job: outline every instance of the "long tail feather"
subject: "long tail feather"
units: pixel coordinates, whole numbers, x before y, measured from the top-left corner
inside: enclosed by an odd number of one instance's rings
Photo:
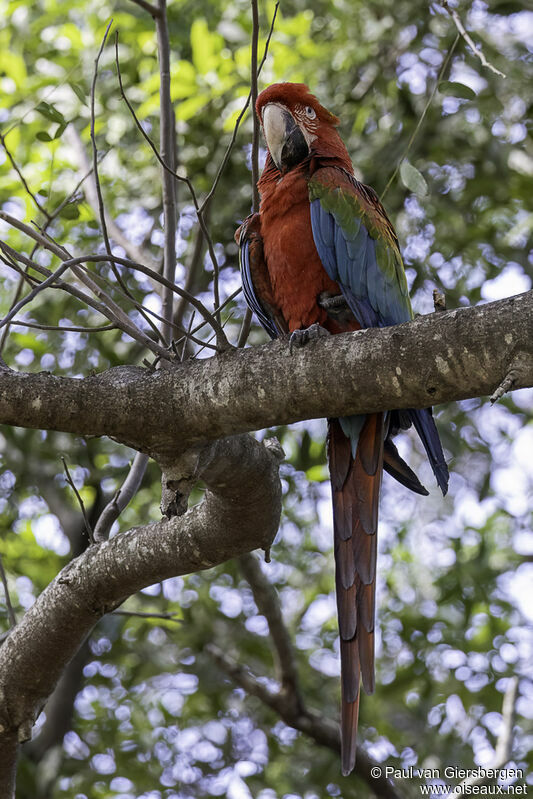
[[[336,587],[340,637],[342,698],[341,703],[341,755],[343,776],[349,774],[355,765],[360,686],[361,678],[367,694],[374,690],[374,642],[375,586],[379,492],[383,467],[383,413],[369,414],[359,428],[357,441],[351,443],[338,419],[330,420],[328,443],[329,464],[333,499],[334,541],[336,568]]]
[[[416,410],[410,409],[408,413],[423,444],[429,459],[438,484],[444,496],[447,492],[449,476],[448,468],[444,458],[442,447],[436,426],[433,417],[431,408]]]

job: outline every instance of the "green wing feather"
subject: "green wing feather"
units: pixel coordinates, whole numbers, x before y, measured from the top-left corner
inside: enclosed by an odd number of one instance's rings
[[[323,264],[330,277],[338,283],[355,316],[363,327],[392,325],[407,321],[413,318],[406,277],[396,235],[375,193],[368,187],[360,183],[343,169],[327,167],[316,171],[309,181],[312,231],[316,247]]]

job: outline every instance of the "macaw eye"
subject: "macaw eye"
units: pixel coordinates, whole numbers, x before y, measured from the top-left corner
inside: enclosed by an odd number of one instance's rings
[[[306,116],[310,119],[315,119],[316,117],[316,113],[314,109],[310,106],[307,106],[305,110]]]

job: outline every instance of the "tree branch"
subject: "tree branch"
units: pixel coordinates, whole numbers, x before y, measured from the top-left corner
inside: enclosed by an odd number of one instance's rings
[[[491,394],[512,369],[515,374],[513,388],[533,387],[533,291],[486,305],[431,314],[395,327],[365,330],[321,338],[290,354],[287,339],[259,347],[235,350],[204,360],[183,362],[155,372],[132,366],[117,367],[83,379],[57,377],[46,373],[26,374],[0,369],[0,423],[88,435],[106,435],[144,452],[169,458],[191,445],[242,432],[313,418],[371,412],[394,408],[414,408]]]
[[[97,191],[92,168],[89,163],[83,143],[78,131],[72,123],[65,130],[65,135],[76,155],[80,168],[85,174],[84,192],[87,202],[97,216],[99,212]],[[155,271],[159,268],[156,260],[146,248],[135,245],[125,234],[111,216],[110,218],[104,209],[106,224],[112,239],[123,248],[129,258],[146,264]],[[156,284],[158,292],[161,286]]]
[[[127,476],[122,485],[114,495],[102,512],[94,529],[93,535],[96,542],[100,542],[106,540],[109,536],[112,525],[137,492],[141,484],[146,468],[148,461],[148,457],[141,453],[137,453],[130,468]]]
[[[474,54],[480,61],[483,67],[487,68],[500,77],[505,78],[505,74],[493,66],[485,57],[483,53],[473,40],[466,30],[459,15],[455,9],[450,6],[447,0],[441,0],[441,4],[451,17],[459,33],[472,50]]]
[[[315,711],[304,708],[296,709],[293,704],[287,703],[285,695],[281,692],[275,692],[266,687],[258,678],[215,645],[207,644],[206,650],[224,672],[238,685],[248,693],[256,697],[264,704],[269,707],[288,725],[304,733],[318,744],[330,749],[336,753],[340,753],[340,733],[338,725],[322,716]],[[373,793],[384,799],[400,799],[402,795],[392,783],[378,771],[380,776],[372,776],[372,770],[377,764],[371,760],[364,750],[358,747],[354,773],[368,784]]]
[[[170,577],[204,570],[257,547],[268,548],[277,530],[281,511],[281,488],[278,474],[279,462],[278,456],[250,436],[240,436],[218,441],[203,449],[188,453],[183,462],[183,471],[196,479],[200,476],[208,488],[204,500],[182,516],[156,522],[115,537],[98,546],[94,545],[66,566],[39,597],[0,647],[0,752],[0,796],[12,796],[10,763],[4,753],[15,753],[14,741],[22,742],[30,738],[32,725],[46,698],[52,691],[63,670],[97,620],[120,605],[126,597],[153,583]],[[36,670],[36,661],[46,662],[48,668]]]
[[[255,602],[260,613],[265,616],[269,627],[270,635],[274,644],[274,656],[277,663],[278,680],[281,684],[281,690],[285,698],[283,701],[294,704],[294,710],[300,713],[303,707],[293,647],[291,638],[283,620],[278,594],[262,570],[260,564],[254,555],[248,553],[239,557],[239,565],[252,590]]]
[[[162,161],[168,164],[173,173],[176,169],[174,147],[174,116],[170,92],[170,48],[166,4],[166,0],[159,0],[159,13],[155,18],[160,78],[160,152]],[[176,255],[176,180],[170,171],[162,168],[163,209],[164,219],[164,252],[163,273],[167,281],[175,283]],[[174,295],[172,289],[167,286],[163,292],[162,305],[162,314],[165,320],[162,329],[162,334],[168,345],[171,341]]]

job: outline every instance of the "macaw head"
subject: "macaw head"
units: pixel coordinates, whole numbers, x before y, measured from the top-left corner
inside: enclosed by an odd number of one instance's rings
[[[351,167],[351,163],[345,147],[336,129],[339,119],[320,104],[305,84],[289,83],[278,83],[270,86],[259,94],[256,104],[256,111],[262,126],[269,152],[273,162],[279,171],[284,174],[297,166],[311,154],[335,157],[339,157]]]

